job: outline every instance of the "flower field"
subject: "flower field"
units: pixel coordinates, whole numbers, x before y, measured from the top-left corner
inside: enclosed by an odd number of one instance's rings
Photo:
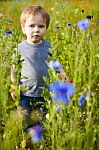
[[[10,0],[12,1],[4,0],[6,1],[1,0],[0,3],[0,149],[3,150],[99,150],[99,1],[97,0],[28,0]],[[45,8],[50,15],[51,19],[50,25],[45,38],[49,40],[52,45],[51,51],[52,55],[52,59],[49,64],[49,73],[50,79],[44,78],[45,82],[49,85],[47,89],[43,89],[43,93],[42,95],[47,101],[46,108],[47,106],[48,111],[45,117],[34,110],[31,114],[31,124],[35,124],[39,119],[42,123],[42,126],[36,125],[31,129],[30,127],[28,130],[29,135],[25,130],[25,124],[22,120],[22,114],[18,103],[19,101],[19,94],[20,88],[18,84],[18,81],[15,83],[17,96],[15,102],[11,97],[11,93],[13,89],[11,87],[10,72],[10,68],[12,64],[12,56],[15,51],[19,42],[25,39],[25,35],[23,35],[20,25],[20,16],[22,9],[30,5],[36,5],[36,4],[41,6]],[[64,69],[67,77],[67,81],[65,82],[61,79],[58,72],[60,68]],[[15,59],[15,63],[17,67],[17,78],[19,74],[20,67]],[[51,102],[49,97],[53,100]]]

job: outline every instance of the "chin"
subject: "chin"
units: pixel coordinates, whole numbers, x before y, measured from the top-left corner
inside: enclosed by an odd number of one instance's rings
[[[35,40],[31,41],[34,43],[38,43],[42,40]]]
[[[34,43],[36,43],[34,44],[41,42],[39,41],[32,41]]]

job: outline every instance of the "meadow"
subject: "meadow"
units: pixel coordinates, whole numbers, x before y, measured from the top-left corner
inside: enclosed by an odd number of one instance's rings
[[[99,150],[99,1],[97,0],[30,0],[19,0],[3,1],[1,0],[0,3],[0,149],[3,150]],[[68,82],[72,89],[66,88],[70,95],[68,102],[64,102],[63,93],[61,95],[57,95],[61,97],[58,101],[54,101],[54,96],[53,90],[49,92],[46,88],[43,91],[43,95],[47,102],[48,114],[42,119],[42,116],[38,116],[37,112],[32,111],[32,123],[40,119],[42,120],[43,131],[43,137],[37,142],[29,143],[30,138],[24,130],[24,126],[21,114],[16,115],[15,111],[19,108],[19,96],[20,87],[18,86],[18,82],[15,83],[16,87],[17,99],[13,101],[10,94],[12,90],[11,86],[10,73],[10,68],[12,64],[12,56],[16,49],[19,42],[25,39],[25,35],[23,35],[20,25],[20,16],[22,9],[32,4],[40,5],[46,9],[50,15],[51,19],[50,26],[45,37],[47,39],[51,41],[52,47],[51,51],[52,55],[52,60],[56,59],[60,62],[66,73],[68,78]],[[53,69],[49,69],[50,81],[47,79],[44,80],[50,85],[56,85],[57,82],[63,83],[57,71]],[[19,67],[15,59],[15,63],[17,66],[17,75],[18,77]],[[49,93],[53,99],[52,104],[49,100]],[[61,89],[58,89],[60,93],[64,87],[61,87]]]

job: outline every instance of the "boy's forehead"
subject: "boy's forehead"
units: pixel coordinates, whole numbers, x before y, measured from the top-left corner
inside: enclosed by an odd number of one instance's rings
[[[46,22],[46,20],[43,16],[43,15],[39,13],[34,15],[32,14],[28,15],[26,20],[33,21],[39,21]]]
[[[35,24],[45,24],[46,26],[46,19],[40,14],[35,14],[37,15],[32,16],[34,15],[29,15],[27,19],[26,20],[26,24],[34,23]]]

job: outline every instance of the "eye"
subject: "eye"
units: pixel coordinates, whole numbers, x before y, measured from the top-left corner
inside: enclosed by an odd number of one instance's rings
[[[45,28],[45,26],[43,25],[39,25],[39,28]]]
[[[29,27],[36,27],[34,26],[36,25],[33,24],[29,25]]]

